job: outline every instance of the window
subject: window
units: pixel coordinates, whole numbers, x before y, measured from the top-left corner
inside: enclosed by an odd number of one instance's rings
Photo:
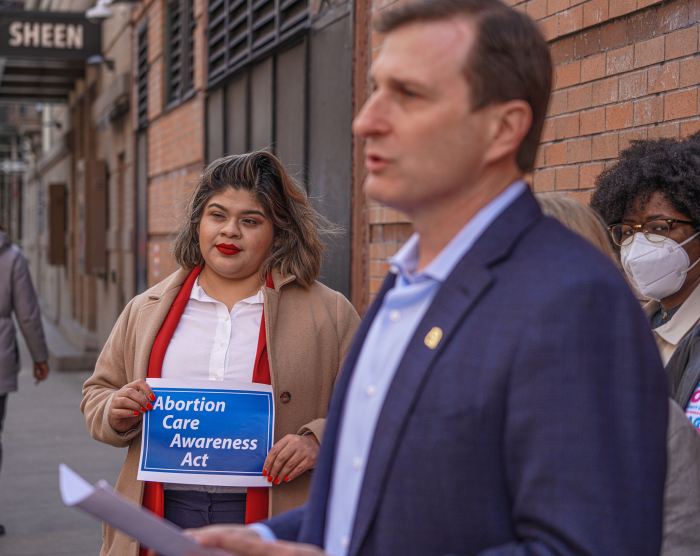
[[[309,0],[211,0],[208,7],[208,61],[209,65],[208,78],[209,84],[213,85],[249,63],[259,59],[282,43],[308,29],[310,25]]]
[[[167,0],[166,54],[166,97],[168,105],[180,102],[193,88],[194,73],[193,68],[193,38],[195,25],[193,7],[193,0]]]
[[[137,36],[137,61],[136,84],[137,116],[137,129],[142,129],[148,125],[148,73],[149,69],[148,64],[148,26],[145,22],[138,31]]]

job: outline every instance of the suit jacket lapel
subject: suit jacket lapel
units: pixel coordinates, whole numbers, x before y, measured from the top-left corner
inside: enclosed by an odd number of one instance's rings
[[[524,231],[532,225],[541,215],[539,207],[528,190],[516,200],[486,231],[456,266],[448,278],[440,288],[412,338],[393,379],[376,426],[356,514],[349,554],[357,554],[374,518],[386,478],[387,471],[411,410],[436,358],[450,341],[459,324],[494,280],[489,266],[507,255]],[[436,327],[442,330],[442,337],[434,348],[427,346],[426,335]]]
[[[332,475],[339,429],[342,418],[346,393],[358,358],[366,336],[387,292],[393,287],[396,278],[395,274],[388,274],[385,278],[379,293],[363,318],[352,342],[336,383],[329,408],[325,429],[317,466],[314,470],[314,476],[304,518],[298,540],[323,547],[328,497],[330,492]]]
[[[468,290],[447,282],[441,287],[410,342],[393,379],[377,423],[358,504],[349,555],[356,554],[367,532],[376,510],[391,459],[410,412],[436,358],[450,341],[456,328],[464,316],[492,282],[492,275],[484,267],[475,267],[469,270],[470,286]],[[426,345],[426,336],[436,327],[442,331],[442,336],[437,346],[432,349]]]

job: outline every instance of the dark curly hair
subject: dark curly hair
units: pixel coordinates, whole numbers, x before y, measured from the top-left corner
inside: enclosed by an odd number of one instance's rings
[[[665,139],[633,141],[630,147],[620,153],[620,157],[617,163],[600,174],[596,181],[596,187],[591,200],[591,207],[597,211],[608,225],[620,222],[627,210],[637,203],[642,207],[647,203],[652,194],[658,192],[664,195],[674,208],[696,223],[700,223],[700,132],[682,140]]]

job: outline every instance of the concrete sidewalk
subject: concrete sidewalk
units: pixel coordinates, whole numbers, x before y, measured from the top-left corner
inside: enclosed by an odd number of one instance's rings
[[[62,504],[58,488],[58,463],[65,463],[92,482],[102,478],[113,484],[126,452],[97,442],[89,437],[79,408],[82,384],[89,374],[84,372],[66,373],[52,372],[46,381],[35,386],[31,374],[31,366],[26,350],[22,350],[23,367],[20,376],[20,391],[9,395],[6,419],[2,435],[3,461],[0,473],[0,521],[6,528],[7,534],[0,538],[0,556],[97,556],[101,543],[101,524],[85,514]]]

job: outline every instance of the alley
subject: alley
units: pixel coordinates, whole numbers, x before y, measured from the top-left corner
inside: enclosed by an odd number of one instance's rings
[[[24,350],[19,392],[10,395],[2,441],[4,459],[0,476],[0,521],[6,528],[7,534],[0,538],[0,556],[96,556],[99,551],[101,535],[99,523],[88,516],[63,505],[59,494],[57,469],[59,463],[64,462],[93,482],[103,477],[113,485],[123,456],[122,451],[96,442],[89,437],[79,407],[82,383],[88,375],[84,373],[52,373],[46,381],[35,387],[27,355]]]

